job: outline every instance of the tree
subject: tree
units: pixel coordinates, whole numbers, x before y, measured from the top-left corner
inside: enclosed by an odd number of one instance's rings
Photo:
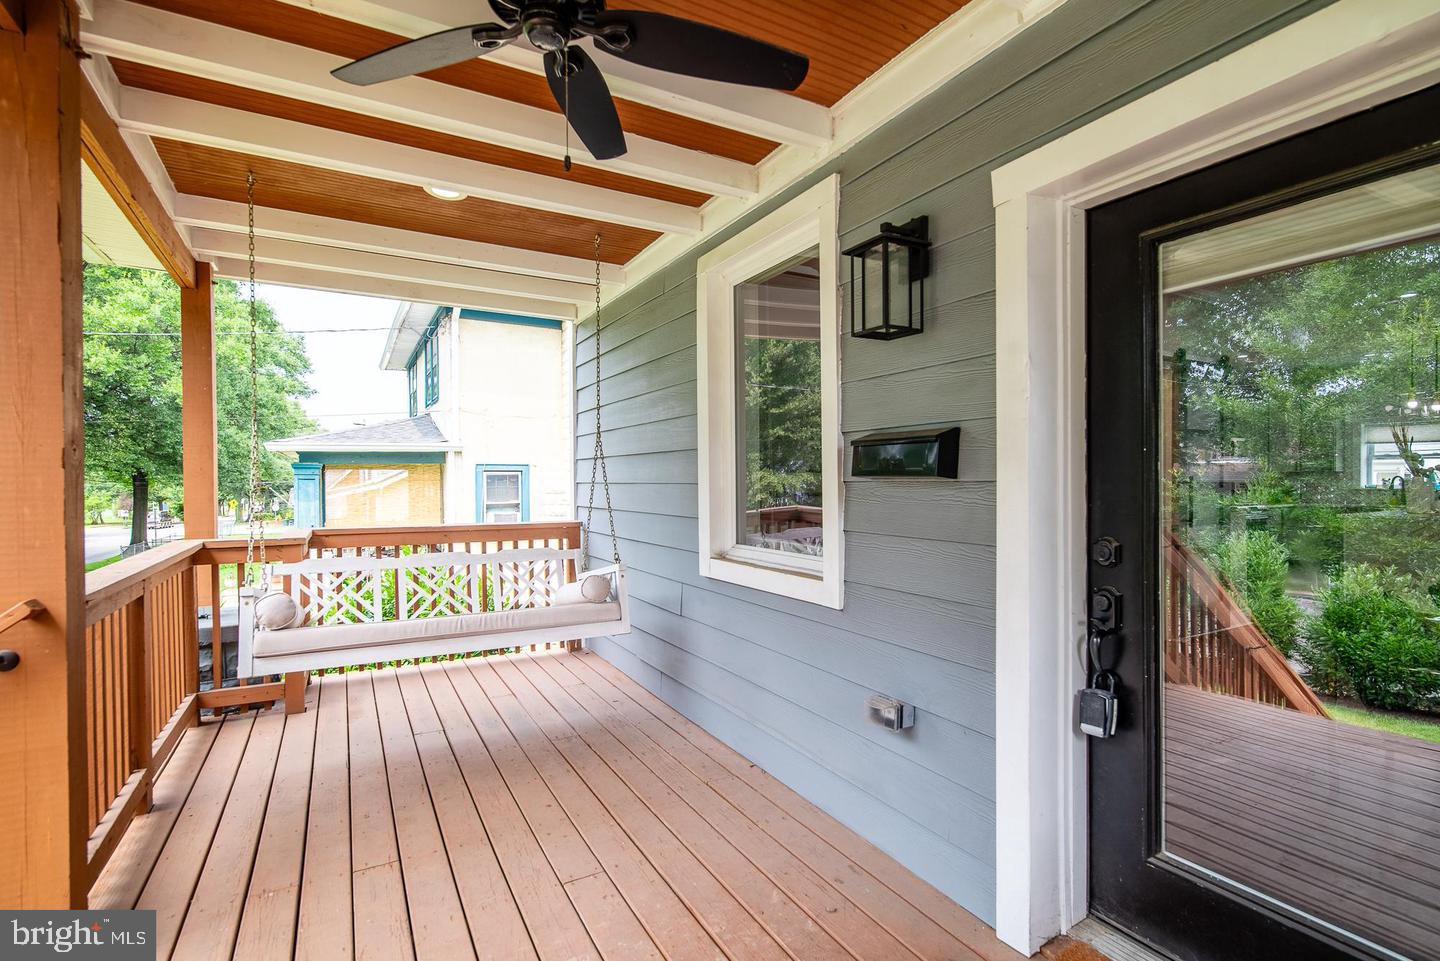
[[[1434,473],[1413,456],[1407,428],[1416,418],[1405,406],[1413,391],[1424,415],[1437,375],[1432,355],[1440,337],[1440,245],[1431,241],[1366,252],[1277,272],[1175,299],[1166,307],[1167,344],[1183,346],[1173,351],[1186,412],[1179,442],[1182,463],[1218,454],[1255,458],[1265,469],[1292,478],[1335,474],[1337,449],[1344,460],[1358,456],[1346,438],[1337,438],[1337,426],[1351,431],[1362,424],[1389,425],[1411,476],[1434,483]]]
[[[162,272],[87,264],[84,280],[86,483],[121,485],[132,490],[132,541],[143,540],[148,503],[146,488],[164,502],[181,503],[181,383],[179,290]],[[216,281],[215,294],[219,492],[223,499],[248,499],[251,380],[249,374],[248,301],[233,281]],[[281,329],[269,305],[261,301],[258,306],[258,401],[261,441],[315,429],[298,402],[310,393],[304,379],[310,368],[303,340]],[[286,460],[262,449],[261,479],[275,489],[286,489],[294,482]]]
[[[746,337],[744,344],[745,382],[746,510],[753,510],[785,504],[816,505],[820,503],[822,467],[820,347],[819,340],[791,340],[769,337]]]

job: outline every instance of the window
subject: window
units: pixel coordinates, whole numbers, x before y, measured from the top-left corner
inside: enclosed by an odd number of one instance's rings
[[[477,476],[477,518],[479,523],[498,524],[528,522],[530,518],[530,496],[529,467],[525,465],[477,465]]]
[[[839,331],[837,273],[837,178],[832,176],[701,258],[698,269],[700,452],[700,571],[702,575],[837,608],[843,603],[840,497],[842,440],[839,429]]]
[[[438,365],[439,351],[438,325],[432,324],[424,343],[424,367],[425,405],[427,409],[434,406],[439,401],[439,369]]]
[[[420,382],[423,373],[424,410],[437,405],[439,398],[439,334],[440,322],[449,312],[449,308],[437,308],[436,312],[414,348],[407,365],[410,416],[416,416],[420,411]]]

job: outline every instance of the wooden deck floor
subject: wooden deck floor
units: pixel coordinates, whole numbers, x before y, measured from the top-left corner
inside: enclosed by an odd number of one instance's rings
[[[1440,746],[1186,687],[1166,686],[1166,849],[1413,958],[1440,958]]]
[[[331,676],[311,686],[306,713],[236,715],[189,730],[156,785],[154,811],[137,820],[91,894],[92,907],[156,909],[160,959],[472,959],[785,959],[965,959],[1018,960],[984,924],[591,654],[540,654]]]

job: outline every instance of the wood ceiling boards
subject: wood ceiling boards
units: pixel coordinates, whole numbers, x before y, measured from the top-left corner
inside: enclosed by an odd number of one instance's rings
[[[145,5],[344,57],[358,58],[403,41],[403,37],[276,0],[244,0],[240,2],[218,2],[214,0],[138,0]],[[774,142],[644,105],[616,100],[622,125],[628,133],[749,163],[757,163],[776,147]],[[506,99],[559,114],[559,108],[543,76],[479,59],[421,75],[472,91]]]
[[[255,198],[257,205],[587,259],[593,258],[593,239],[596,232],[602,233],[602,261],[622,265],[660,235],[655,232],[474,198],[457,201],[438,200],[416,187],[213,148],[156,138],[153,143],[179,192],[243,203],[246,199],[246,172],[253,170],[257,179]]]

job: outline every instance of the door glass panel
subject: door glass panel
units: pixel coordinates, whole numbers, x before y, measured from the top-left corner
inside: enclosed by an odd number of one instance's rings
[[[1432,166],[1163,244],[1160,253],[1160,609],[1163,664],[1163,853],[1332,931],[1405,958],[1440,958],[1440,441],[1440,169]]]

